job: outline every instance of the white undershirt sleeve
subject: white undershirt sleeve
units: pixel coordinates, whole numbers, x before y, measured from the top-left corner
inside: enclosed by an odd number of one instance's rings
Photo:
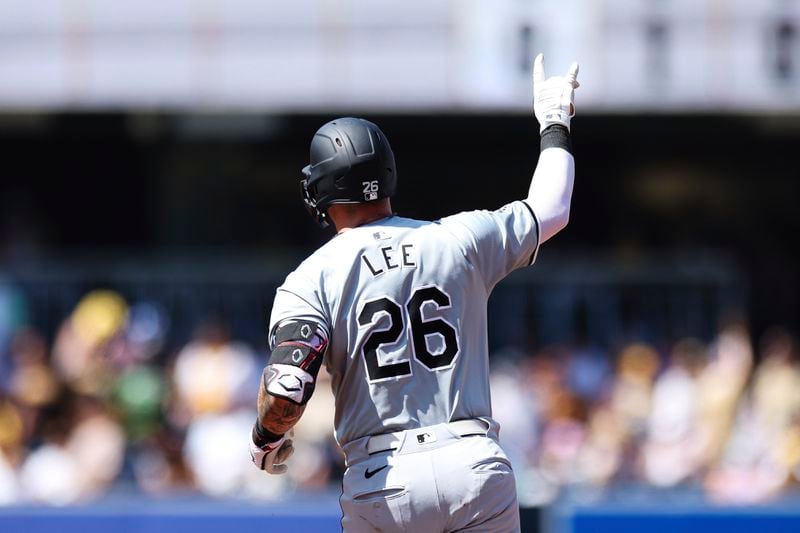
[[[569,219],[570,203],[574,180],[574,159],[571,153],[562,148],[552,147],[543,150],[540,155],[538,163],[533,176],[526,201],[531,207],[540,224],[540,243],[545,242],[566,226]]]

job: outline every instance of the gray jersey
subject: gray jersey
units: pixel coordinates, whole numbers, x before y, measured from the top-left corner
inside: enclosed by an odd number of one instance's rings
[[[340,445],[365,436],[490,415],[487,327],[487,300],[494,285],[514,269],[531,264],[538,248],[539,228],[532,210],[524,201],[515,201],[498,210],[465,212],[433,222],[391,216],[342,233],[321,247],[289,275],[276,294],[270,324],[270,337],[281,321],[298,318],[315,320],[330,337],[324,363],[331,375],[336,400],[335,433]]]

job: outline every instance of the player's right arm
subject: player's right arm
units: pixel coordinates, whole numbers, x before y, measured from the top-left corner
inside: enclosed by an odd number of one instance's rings
[[[541,144],[541,151],[538,163],[533,176],[526,201],[532,208],[539,223],[540,236],[539,244],[549,239],[567,225],[574,179],[574,160],[571,153],[570,120],[574,113],[574,91],[579,85],[576,79],[578,71],[578,63],[573,63],[565,76],[545,77],[543,55],[539,54],[535,59],[533,68],[534,110],[535,115],[540,124]]]
[[[251,458],[257,467],[271,474],[280,474],[286,471],[284,463],[293,452],[290,431],[299,420],[315,388],[316,380],[328,342],[326,332],[313,320],[292,317],[277,324],[272,341],[272,352],[268,363],[263,371],[258,397],[258,417],[252,433]]]
[[[286,471],[285,462],[293,452],[291,430],[301,417],[314,390],[318,373],[328,344],[328,331],[323,315],[305,299],[290,291],[280,288],[277,293],[273,306],[270,331],[271,356],[263,372],[258,395],[258,417],[253,429],[251,443],[251,458],[257,467],[271,474],[280,474]]]

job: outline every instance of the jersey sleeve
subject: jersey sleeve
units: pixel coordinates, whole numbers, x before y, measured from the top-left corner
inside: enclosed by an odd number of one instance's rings
[[[503,278],[516,269],[531,265],[535,260],[539,245],[540,235],[539,223],[531,207],[524,201],[514,201],[494,211],[479,210],[460,213],[442,220],[460,239],[464,245],[467,258],[478,268],[484,279],[486,286],[490,289]]]
[[[325,333],[328,339],[330,336],[329,321],[320,287],[304,277],[294,273],[289,275],[283,285],[277,290],[272,309],[269,328],[269,337],[270,347],[274,348],[274,336],[276,328],[283,322],[287,320],[305,320],[315,322]]]

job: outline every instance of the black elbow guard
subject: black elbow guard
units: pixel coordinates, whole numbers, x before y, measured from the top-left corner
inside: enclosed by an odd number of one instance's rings
[[[263,385],[266,393],[284,398],[300,405],[307,403],[314,391],[316,380],[328,342],[324,331],[315,322],[302,320],[291,320],[281,323],[275,331],[274,346],[268,364],[263,373]]]

